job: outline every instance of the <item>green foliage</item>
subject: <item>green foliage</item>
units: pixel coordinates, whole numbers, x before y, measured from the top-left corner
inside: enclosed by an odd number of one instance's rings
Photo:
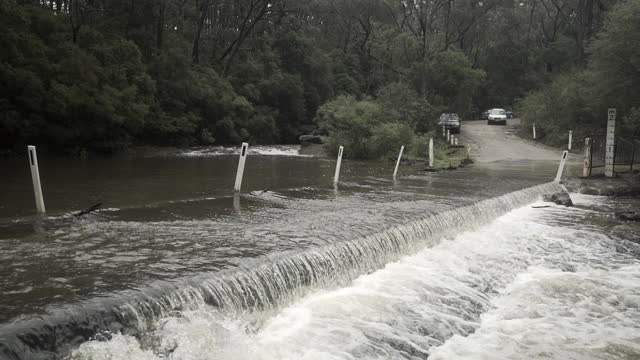
[[[403,84],[393,84],[389,87],[381,90],[379,99],[358,100],[353,97],[340,96],[322,106],[317,113],[316,120],[321,130],[330,137],[326,147],[330,153],[335,153],[340,145],[345,147],[344,156],[352,158],[378,158],[390,156],[394,156],[400,146],[406,146],[408,152],[414,150],[416,136],[415,128],[419,120],[424,117],[424,112],[419,109],[416,104],[407,103],[413,106],[410,110],[393,106],[400,105],[401,99],[395,97],[402,94],[411,93]]]
[[[334,100],[327,103],[320,107],[316,116],[316,121],[320,129],[331,136],[327,145],[329,152],[334,152],[342,144],[345,148],[345,156],[356,158],[374,158],[382,154],[373,153],[373,147],[371,141],[373,127],[379,125],[380,106],[372,101],[368,100],[359,101],[350,96],[339,96]]]
[[[427,132],[435,128],[438,116],[440,112],[435,108],[424,98],[419,95],[418,92],[405,83],[398,82],[394,82],[380,89],[377,94],[377,102],[381,105],[382,117],[389,119],[395,120],[407,125],[411,129],[421,132]]]
[[[566,140],[566,132],[571,129],[579,137],[595,133],[602,133],[606,125],[607,108],[616,107],[623,124],[621,133],[629,135],[637,132],[637,109],[640,103],[637,93],[640,88],[640,50],[636,45],[640,40],[640,0],[631,0],[619,4],[610,12],[604,28],[597,36],[591,48],[591,57],[585,69],[577,69],[557,77],[551,83],[539,90],[531,93],[519,103],[517,112],[521,114],[526,126],[536,123],[542,131],[544,141],[553,144],[563,144]]]
[[[62,28],[53,15],[38,8],[18,7],[10,2],[8,8],[3,8],[0,22],[10,25],[3,28],[0,43],[10,49],[8,56],[4,58],[0,66],[0,101],[5,115],[0,119],[0,133],[8,137],[2,139],[5,144],[17,144],[31,139],[56,148],[74,151],[81,148],[90,148],[96,150],[108,150],[128,145],[136,134],[142,129],[152,101],[153,83],[145,71],[141,56],[136,45],[129,41],[119,38],[103,41],[84,49],[72,43],[51,41]]]
[[[432,102],[447,112],[465,113],[472,108],[472,97],[481,84],[485,76],[484,71],[472,68],[472,66],[465,54],[459,51],[448,51],[437,54],[427,69],[427,78],[430,85],[427,93]]]
[[[564,1],[559,7],[547,0],[538,2],[418,0],[414,1],[235,0],[168,1],[164,0],[56,1],[30,1],[2,0],[0,10],[0,148],[21,148],[28,143],[50,146],[53,150],[76,152],[83,150],[112,151],[133,144],[175,145],[297,142],[300,135],[321,130],[346,146],[348,155],[356,157],[382,157],[403,143],[416,142],[416,135],[431,132],[440,112],[466,113],[492,107],[510,107],[518,98],[539,89],[520,103],[526,121],[548,122],[549,134],[580,123],[597,124],[592,114],[608,106],[618,107],[623,115],[639,105],[635,95],[640,83],[638,52],[640,0],[622,1],[603,22],[609,3]],[[604,22],[607,27],[594,39]]]
[[[528,127],[535,123],[537,128],[541,129],[539,138],[551,144],[559,145],[566,143],[566,135],[569,130],[573,130],[577,137],[587,135],[601,124],[606,117],[602,115],[594,82],[593,74],[587,70],[560,76],[547,87],[528,96],[519,103],[516,111],[520,114],[524,125]]]
[[[623,117],[621,124],[621,133],[626,134],[631,134],[635,137],[640,136],[640,107],[634,107],[630,109],[625,117]]]
[[[594,73],[599,92],[605,97],[608,107],[617,107],[622,113],[626,113],[631,107],[640,105],[638,94],[640,87],[640,34],[640,0],[628,0],[617,5],[609,14],[603,31],[598,34],[591,48],[592,54],[590,68]]]
[[[404,145],[407,147],[407,151],[411,151],[411,147],[414,143],[415,134],[412,128],[407,124],[400,122],[384,122],[372,128],[370,141],[371,149],[370,153],[375,156],[396,156],[397,153],[400,146]]]

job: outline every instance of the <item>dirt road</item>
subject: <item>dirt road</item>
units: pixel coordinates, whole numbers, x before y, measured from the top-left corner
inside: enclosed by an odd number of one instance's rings
[[[476,163],[486,163],[502,161],[519,161],[523,160],[540,161],[559,161],[563,151],[532,142],[534,141],[527,141],[515,135],[515,128],[519,123],[519,119],[509,119],[506,126],[488,125],[486,121],[467,121],[463,122],[460,137],[463,144],[470,144],[472,156]],[[572,155],[569,160],[578,160],[576,155]]]

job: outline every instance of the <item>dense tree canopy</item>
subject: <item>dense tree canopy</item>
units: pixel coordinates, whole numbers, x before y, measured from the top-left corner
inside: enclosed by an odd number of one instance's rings
[[[73,153],[82,149],[108,151],[134,144],[174,145],[295,142],[300,134],[335,129],[337,119],[364,126],[372,139],[433,130],[433,122],[440,111],[452,111],[467,115],[491,107],[512,107],[519,98],[528,119],[548,115],[549,107],[562,107],[574,122],[589,120],[605,103],[592,101],[594,94],[609,99],[626,112],[638,104],[637,95],[640,63],[637,44],[640,37],[640,0],[625,0],[616,9],[614,0],[125,0],[0,0],[0,147],[17,149],[30,142]],[[568,125],[557,119],[557,128]],[[338,106],[354,107],[343,112]]]
[[[589,45],[582,54],[586,57],[583,62],[553,79],[551,83],[533,92],[522,100],[519,107],[526,123],[541,124],[545,130],[547,141],[553,143],[564,142],[567,130],[572,130],[579,136],[585,136],[597,133],[603,134],[606,126],[607,108],[617,107],[622,126],[618,133],[627,136],[640,136],[640,49],[640,0],[629,0],[620,3],[611,9],[607,17],[601,21],[602,29],[589,38]]]

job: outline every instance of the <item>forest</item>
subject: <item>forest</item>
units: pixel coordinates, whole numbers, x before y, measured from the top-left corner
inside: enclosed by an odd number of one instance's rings
[[[325,134],[348,143],[354,157],[382,156],[394,140],[412,142],[433,130],[439,112],[456,112],[469,119],[490,107],[512,108],[525,124],[537,123],[550,143],[558,142],[568,128],[580,135],[599,131],[605,127],[607,107],[616,107],[624,126],[637,133],[640,111],[640,0],[0,0],[0,151],[20,151],[29,142],[53,151],[72,154],[84,151],[111,152],[134,145],[186,146],[202,145],[296,143],[301,134]]]

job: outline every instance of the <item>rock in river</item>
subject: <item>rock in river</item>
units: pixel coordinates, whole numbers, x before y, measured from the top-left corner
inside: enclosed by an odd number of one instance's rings
[[[640,211],[625,211],[623,212],[617,212],[615,213],[616,217],[622,220],[640,222]]]
[[[559,205],[563,205],[568,207],[573,206],[573,202],[572,202],[571,198],[567,192],[559,192],[557,193],[544,195],[542,199],[546,202],[551,202],[555,203]]]
[[[302,147],[310,146],[312,144],[324,144],[325,142],[325,138],[321,136],[317,135],[302,135],[298,138],[301,143]]]

